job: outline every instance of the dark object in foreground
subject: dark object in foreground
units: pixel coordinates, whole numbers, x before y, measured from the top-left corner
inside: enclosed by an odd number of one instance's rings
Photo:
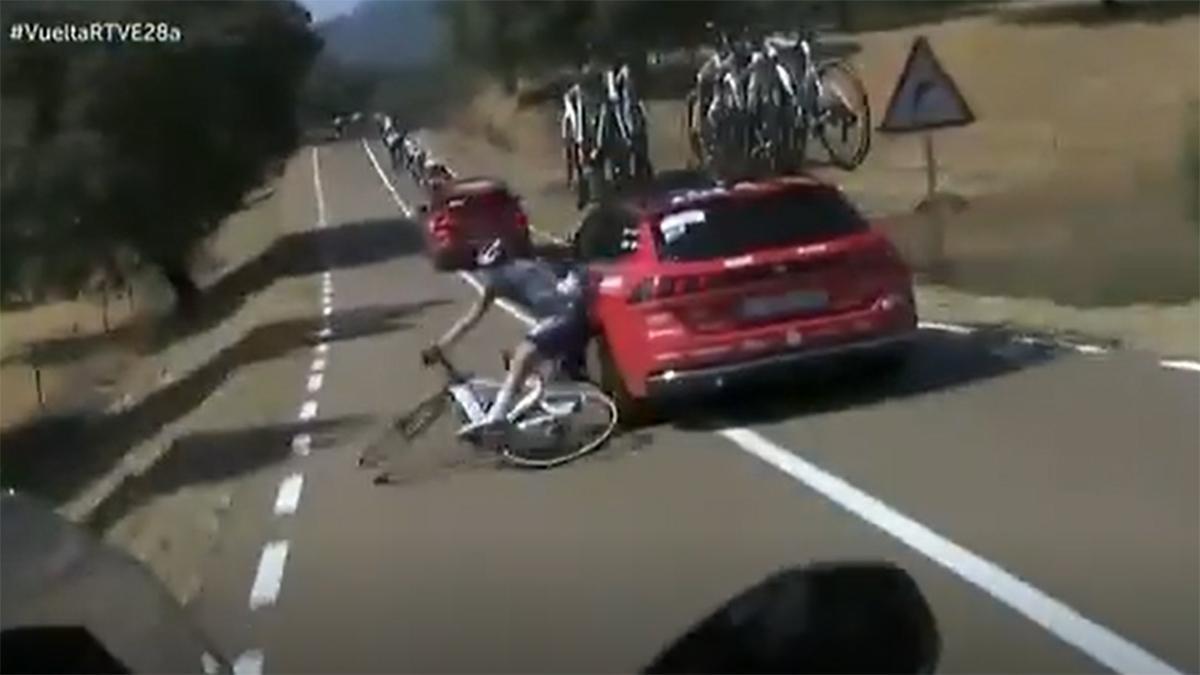
[[[0,587],[0,620],[3,628],[0,653],[0,673],[119,673],[156,672],[213,674],[232,671],[156,577],[132,557],[103,542],[54,513],[47,505],[11,492],[0,498]]]
[[[730,600],[664,650],[643,672],[650,674],[665,673],[932,673],[940,657],[941,641],[932,611],[913,579],[905,571],[889,563],[862,562],[858,563],[824,563],[778,572]]]

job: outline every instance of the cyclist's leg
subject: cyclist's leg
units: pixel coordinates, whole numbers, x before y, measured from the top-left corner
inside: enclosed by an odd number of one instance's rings
[[[539,360],[539,349],[531,337],[527,336],[517,346],[512,355],[507,375],[494,401],[482,419],[465,424],[458,432],[460,436],[498,425],[505,419],[519,387],[525,380]],[[530,335],[537,330],[536,325]]]

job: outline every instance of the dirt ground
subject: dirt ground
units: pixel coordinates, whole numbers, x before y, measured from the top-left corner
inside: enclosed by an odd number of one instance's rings
[[[172,310],[171,290],[152,271],[135,276],[129,288],[112,289],[106,300],[101,292],[90,292],[75,299],[0,311],[0,431],[40,415],[66,415],[107,405],[120,406],[124,396],[135,396],[153,386],[171,370],[167,361],[141,358],[160,320]],[[279,205],[272,187],[253,194],[253,206],[232,215],[198,255],[194,265],[200,285],[211,285],[222,273],[260,254],[277,236]],[[40,371],[43,404],[39,404],[34,370]]]
[[[835,37],[857,52],[849,58],[866,85],[877,125],[914,36],[927,35],[944,67],[958,83],[978,119],[974,125],[935,133],[940,189],[965,198],[968,206],[937,221],[913,210],[925,195],[924,168],[919,137],[876,134],[865,164],[852,173],[815,166],[813,171],[841,185],[898,245],[920,274],[929,312],[946,319],[983,317],[1023,325],[1097,331],[1137,346],[1178,355],[1200,354],[1200,277],[1200,228],[1188,210],[1195,197],[1194,177],[1182,170],[1188,133],[1200,95],[1199,23],[1194,3],[1153,3],[1109,18],[1097,2],[1022,3],[967,17],[885,31]],[[467,171],[503,175],[526,197],[535,223],[548,231],[563,232],[579,218],[563,185],[554,106],[521,107],[494,88],[483,92],[444,128],[430,133],[431,144]],[[688,159],[678,100],[650,100],[651,152],[658,169],[683,167]]]
[[[109,331],[104,331],[100,304],[88,299],[48,304],[0,315],[3,355],[0,384],[3,411],[1,473],[4,484],[49,500],[63,515],[86,524],[147,562],[181,600],[188,600],[199,588],[199,567],[213,541],[240,472],[219,465],[246,461],[199,451],[196,429],[217,419],[235,422],[258,414],[257,407],[271,404],[271,386],[263,384],[255,395],[234,404],[218,388],[241,368],[248,352],[270,351],[257,327],[266,319],[301,306],[276,290],[244,297],[246,270],[256,268],[293,222],[308,222],[307,214],[291,213],[308,202],[294,198],[287,205],[281,195],[293,183],[300,191],[310,178],[304,173],[305,162],[293,162],[293,168],[272,186],[258,193],[245,210],[231,216],[194,263],[199,283],[211,294],[212,315],[186,328],[170,319],[170,291],[149,275],[135,281],[133,312],[126,296],[110,304]],[[46,406],[39,408],[33,386],[29,346],[39,346]],[[230,409],[218,414],[212,411],[224,405]],[[207,466],[179,467],[198,461]]]

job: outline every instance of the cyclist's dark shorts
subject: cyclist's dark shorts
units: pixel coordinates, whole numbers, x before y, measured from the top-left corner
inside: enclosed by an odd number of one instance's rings
[[[547,317],[539,320],[530,330],[526,337],[545,359],[576,359],[582,352],[589,338],[589,329],[586,312],[573,311]]]

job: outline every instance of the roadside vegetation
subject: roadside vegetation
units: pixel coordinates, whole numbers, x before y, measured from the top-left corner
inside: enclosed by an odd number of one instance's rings
[[[104,21],[165,23],[180,30],[179,42],[67,43],[7,42],[0,72],[3,154],[0,231],[0,290],[6,303],[38,301],[71,294],[99,281],[118,283],[140,268],[154,268],[174,291],[178,310],[187,314],[202,301],[190,268],[192,257],[228,214],[241,208],[247,196],[276,173],[299,140],[295,111],[303,82],[321,45],[304,8],[289,0],[242,3],[212,2],[168,3],[126,0],[109,2],[4,2],[0,10],[5,36],[16,21],[52,25]]]

